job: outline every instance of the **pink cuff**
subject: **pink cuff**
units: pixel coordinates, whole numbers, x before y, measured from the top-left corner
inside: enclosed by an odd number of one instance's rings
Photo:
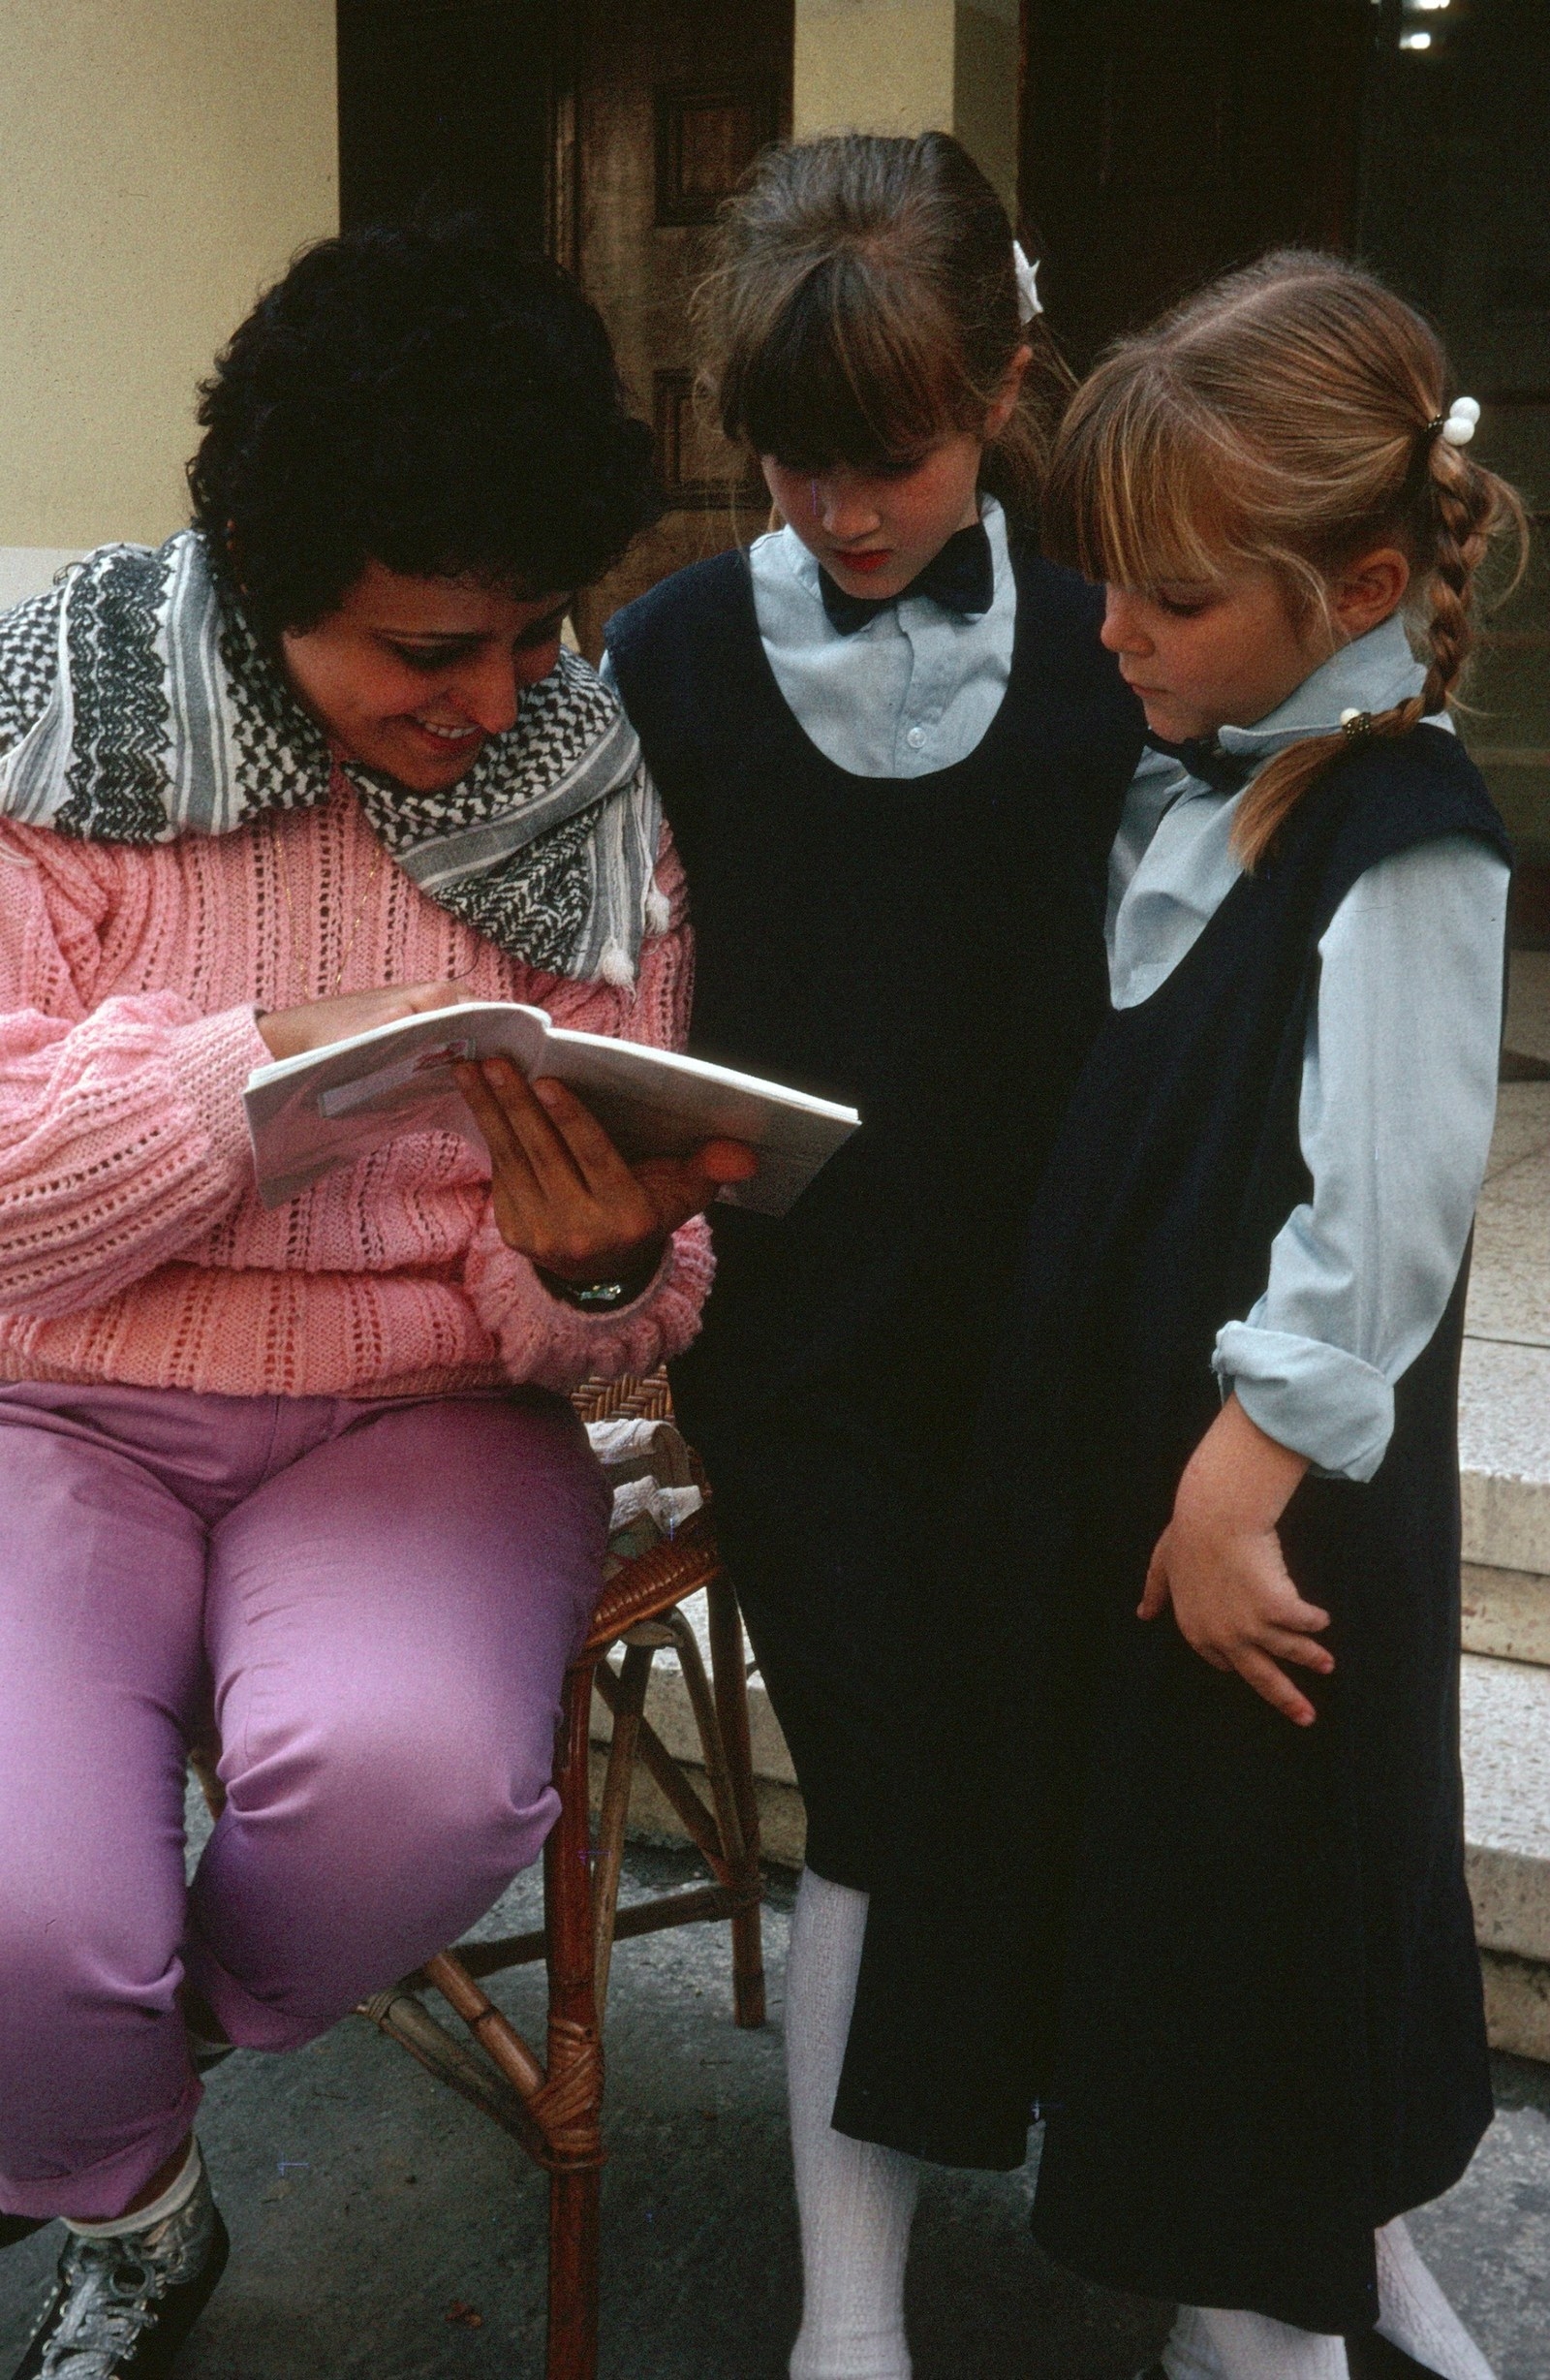
[[[253,1069],[270,1062],[273,1056],[257,1026],[253,1006],[244,1005],[177,1028],[169,1038],[169,1063],[175,1086],[187,1102],[195,1128],[206,1137],[213,1160],[233,1188],[251,1188],[254,1177],[252,1148],[241,1095]]]
[[[675,1234],[650,1285],[630,1306],[605,1315],[588,1315],[550,1296],[540,1284],[530,1264],[501,1239],[488,1206],[470,1249],[464,1280],[481,1320],[494,1338],[508,1377],[565,1394],[586,1379],[644,1374],[683,1350],[697,1334],[715,1266],[705,1218],[696,1216]]]

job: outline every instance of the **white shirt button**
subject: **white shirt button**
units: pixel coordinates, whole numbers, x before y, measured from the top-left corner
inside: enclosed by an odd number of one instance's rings
[[[917,750],[925,743],[925,732],[917,726],[908,730],[906,740],[911,748]]]

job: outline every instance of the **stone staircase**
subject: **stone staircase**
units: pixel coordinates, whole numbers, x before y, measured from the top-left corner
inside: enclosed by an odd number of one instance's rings
[[[1550,1080],[1504,1082],[1492,1159],[1480,1203],[1461,1388],[1461,1448],[1464,1525],[1464,1738],[1470,1872],[1494,2041],[1499,2047],[1550,2061]],[[1519,1057],[1550,1062],[1550,953],[1515,953],[1506,1043]]]

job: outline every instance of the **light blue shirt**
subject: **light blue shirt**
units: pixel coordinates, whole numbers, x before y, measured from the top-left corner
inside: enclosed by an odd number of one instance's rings
[[[1430,1339],[1457,1278],[1489,1149],[1496,1102],[1507,871],[1500,857],[1471,836],[1437,838],[1374,865],[1350,888],[1319,943],[1319,991],[1306,1031],[1298,1136],[1314,1186],[1272,1243],[1265,1290],[1247,1317],[1219,1333],[1214,1366],[1256,1425],[1326,1473],[1363,1481],[1378,1469],[1393,1428],[1393,1386]],[[1182,960],[1241,873],[1229,837],[1243,795],[1215,792],[1163,755],[1147,755],[1132,783],[1111,857],[1108,930],[1112,996],[1120,1009],[1144,1001]],[[1260,766],[1303,736],[1335,730],[1346,707],[1381,711],[1420,691],[1424,679],[1397,616],[1339,652],[1254,729],[1222,728],[1221,746]]]

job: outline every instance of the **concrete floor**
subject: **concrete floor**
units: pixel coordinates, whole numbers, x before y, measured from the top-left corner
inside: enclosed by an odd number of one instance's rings
[[[542,2370],[544,2183],[512,2145],[360,2021],[352,2020],[293,2058],[238,2054],[212,2074],[200,2129],[234,2241],[231,2268],[178,2366],[182,2380],[538,2380]],[[798,2267],[784,2120],[780,2022],[790,1879],[776,1877],[766,1920],[771,2023],[742,2035],[731,2025],[725,1935],[699,1926],[620,1947],[610,2012],[609,2163],[604,2195],[604,2380],[782,2380],[798,2312]],[[1088,2289],[1040,2257],[1025,2230],[1031,2173],[1006,2176],[929,2175],[911,2269],[911,2332],[920,2380],[1130,2380],[1166,2330],[1167,2309]],[[1468,2178],[1414,2228],[1504,2380],[1545,2380],[1550,2371],[1550,2068],[1498,2060],[1500,2114]],[[0,2372],[18,2357],[58,2239],[46,2231],[0,2256]],[[627,1896],[694,1873],[688,1854],[632,1850]],[[540,2039],[541,1979],[522,1969],[496,1987],[501,2003]],[[524,1879],[488,1924],[530,1923],[536,1886]]]

